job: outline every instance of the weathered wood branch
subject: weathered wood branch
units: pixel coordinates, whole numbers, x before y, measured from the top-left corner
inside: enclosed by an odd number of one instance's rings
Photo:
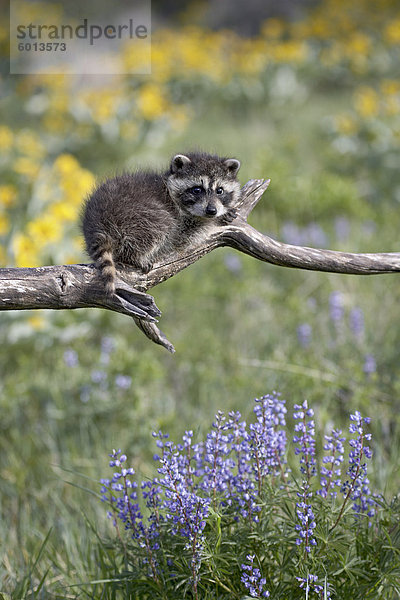
[[[311,270],[363,275],[396,272],[400,272],[400,253],[357,254],[295,246],[279,242],[259,232],[247,223],[247,218],[269,185],[269,180],[251,180],[243,187],[241,201],[237,207],[238,215],[231,224],[225,225],[216,220],[207,222],[202,230],[185,245],[179,247],[160,263],[156,263],[150,273],[144,274],[131,268],[120,268],[116,292],[113,296],[107,296],[93,265],[71,265],[30,268],[0,268],[0,310],[49,309],[103,308],[131,316],[140,329],[153,341],[173,352],[174,348],[154,323],[161,314],[152,297],[144,292],[171,277],[214,249],[223,246],[229,246],[265,262],[281,266]]]

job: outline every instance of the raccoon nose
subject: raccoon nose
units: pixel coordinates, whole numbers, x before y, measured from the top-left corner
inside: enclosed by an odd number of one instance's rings
[[[215,216],[217,213],[217,209],[216,207],[212,205],[208,205],[206,209],[206,214],[211,216]]]

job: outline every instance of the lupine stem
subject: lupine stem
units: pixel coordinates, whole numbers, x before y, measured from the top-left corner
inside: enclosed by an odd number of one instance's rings
[[[160,585],[160,581],[158,576],[156,567],[154,562],[153,555],[150,544],[148,534],[148,529],[144,528],[145,539],[146,547],[148,553],[150,565],[152,570],[153,576],[158,585],[159,583]]]

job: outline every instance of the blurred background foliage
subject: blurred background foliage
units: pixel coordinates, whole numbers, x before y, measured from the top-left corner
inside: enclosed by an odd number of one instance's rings
[[[7,75],[8,22],[2,18],[0,36],[4,70],[0,83],[0,262],[4,267],[86,262],[79,227],[80,205],[97,180],[139,166],[166,168],[170,155],[197,147],[241,159],[241,179],[272,177],[270,188],[249,219],[256,228],[288,243],[358,252],[399,251],[400,15],[398,0],[329,0],[315,2],[263,2],[259,1],[161,2],[153,1],[152,76]],[[102,532],[106,527],[102,506],[83,488],[97,491],[111,447],[121,447],[135,458],[135,470],[145,476],[151,473],[150,432],[162,428],[177,436],[185,429],[204,430],[218,408],[250,412],[252,397],[278,389],[291,405],[308,397],[321,424],[341,423],[356,408],[371,417],[374,443],[373,487],[389,496],[399,489],[398,447],[400,442],[399,401],[399,278],[393,275],[366,278],[287,270],[269,266],[227,249],[216,251],[153,291],[163,314],[160,326],[177,347],[173,357],[144,338],[126,317],[97,310],[1,313],[0,574],[3,590],[35,588],[46,570],[55,595],[66,586],[96,577],[97,567],[92,554],[91,532],[84,534],[87,514]],[[125,45],[119,58],[128,71],[141,63],[137,47]],[[31,2],[26,10],[54,10],[54,19],[60,18],[59,6]],[[33,569],[34,559],[49,530],[53,529],[40,562]]]

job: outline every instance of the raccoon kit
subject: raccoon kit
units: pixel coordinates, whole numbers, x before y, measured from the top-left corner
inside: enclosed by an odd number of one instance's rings
[[[149,272],[155,262],[184,243],[201,228],[206,227],[210,219],[216,219],[223,223],[230,223],[236,216],[235,206],[240,196],[241,187],[236,177],[241,163],[237,160],[203,153],[190,153],[174,155],[168,171],[163,173],[144,171],[121,175],[103,182],[86,201],[82,217],[82,227],[88,254],[95,262],[108,294],[115,293],[116,265],[127,265],[140,269],[145,273]]]

